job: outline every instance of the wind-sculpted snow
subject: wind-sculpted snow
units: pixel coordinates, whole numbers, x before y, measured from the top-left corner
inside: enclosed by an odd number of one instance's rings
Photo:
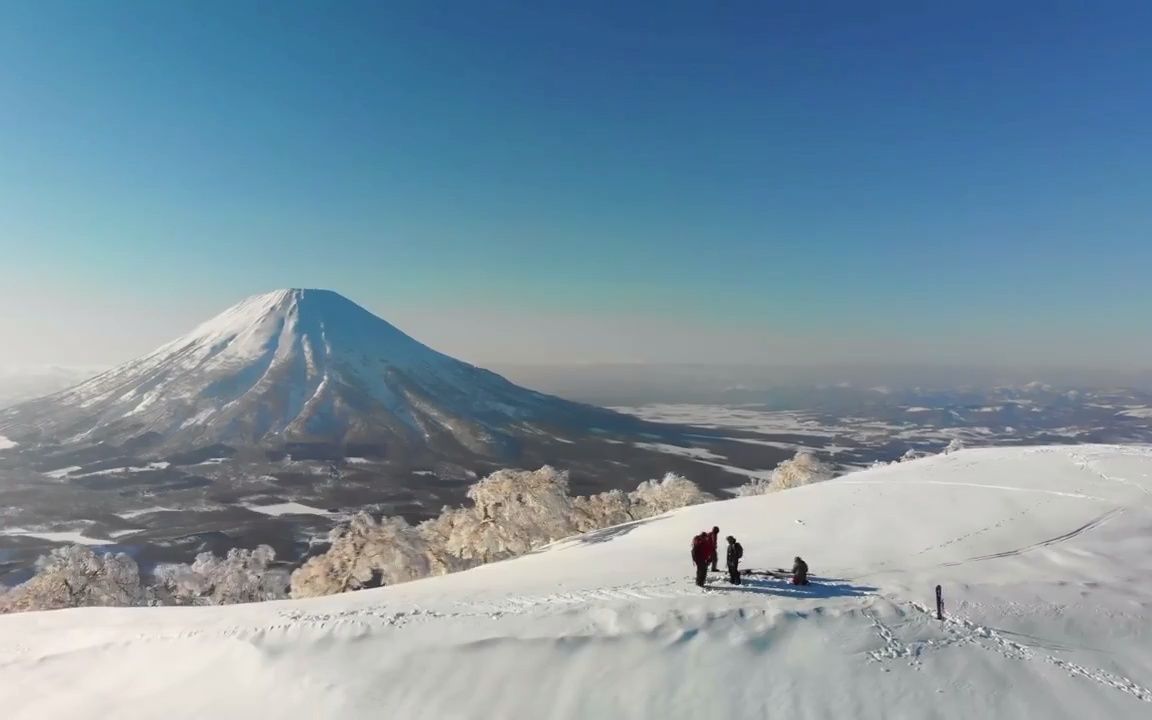
[[[325,598],[212,608],[88,609],[0,617],[0,704],[7,719],[264,717],[577,718],[1147,718],[1152,704],[1152,448],[1077,446],[970,450],[905,462],[776,493],[696,506],[563,541],[518,558],[450,575]],[[713,525],[741,539],[748,569],[786,566],[796,554],[809,561],[815,584],[799,588],[769,575],[751,574],[746,585],[732,587],[715,574],[704,590],[693,586],[687,548],[692,535]],[[931,597],[936,584],[943,586],[946,619],[937,621]]]
[[[505,455],[517,433],[530,431],[533,423],[588,428],[617,416],[612,413],[565,401],[515,386],[497,375],[437,353],[339,294],[321,290],[283,290],[247,299],[149,355],[106,372],[74,388],[0,413],[0,430],[14,441],[135,443],[170,451],[218,444],[282,446],[287,443],[384,444],[398,448],[448,443],[471,453]]]

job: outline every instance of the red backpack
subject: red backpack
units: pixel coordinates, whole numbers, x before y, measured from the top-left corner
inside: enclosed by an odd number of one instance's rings
[[[709,537],[705,534],[701,534],[694,537],[692,544],[692,559],[697,562],[706,562],[710,557],[710,542]]]

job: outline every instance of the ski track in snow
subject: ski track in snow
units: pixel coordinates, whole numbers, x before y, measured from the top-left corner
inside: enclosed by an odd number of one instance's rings
[[[1104,472],[1098,469],[1090,458],[1082,453],[1073,451],[1068,453],[1069,458],[1075,466],[1100,478],[1108,482],[1120,484],[1126,487],[1135,489],[1140,491],[1147,495],[1152,496],[1152,492],[1149,488],[1121,477],[1115,476]],[[1122,452],[1121,455],[1132,455],[1139,456],[1139,453]]]
[[[1106,499],[1083,494],[1033,488],[1027,488],[988,484],[945,481],[934,481],[922,480],[915,484],[920,485],[935,485],[978,488],[983,489],[1009,491],[1025,493],[1034,493],[1106,502]],[[843,484],[868,485],[886,485],[897,481],[881,480],[854,480],[838,479],[837,482]]]
[[[907,661],[908,666],[918,670],[922,668],[922,658],[929,653],[942,651],[959,646],[971,646],[997,653],[1010,660],[1030,662],[1043,662],[1056,666],[1074,677],[1082,678],[1106,687],[1124,692],[1144,702],[1152,703],[1152,690],[1129,678],[1098,668],[1089,667],[1052,655],[1037,647],[1020,643],[1004,637],[1001,631],[946,613],[943,621],[936,620],[935,610],[913,600],[902,604],[924,616],[932,623],[938,623],[946,634],[946,638],[908,641],[900,640],[895,629],[881,621],[877,614],[869,609],[863,611],[881,645],[879,649],[867,651],[867,655],[871,660],[882,664],[894,661]]]
[[[1052,655],[1035,646],[1026,645],[1006,638],[1001,631],[958,617],[945,613],[943,625],[950,638],[949,643],[929,643],[905,645],[898,657],[913,655],[918,656],[925,647],[942,647],[959,644],[972,644],[1000,654],[1009,659],[1025,661],[1040,661],[1054,665],[1075,677],[1083,678],[1103,686],[1127,693],[1142,701],[1152,703],[1152,690],[1128,678],[1097,668],[1090,668]],[[935,611],[922,604],[913,601],[906,604],[917,611],[928,616],[935,622]],[[892,644],[896,646],[902,645],[888,629],[886,634],[892,638]]]
[[[1116,515],[1125,511],[1125,507],[1119,507],[1111,510],[1074,529],[1060,535],[1023,547],[970,558],[961,562],[970,562],[1009,557],[1056,544],[1073,538],[1081,534],[1089,531],[1106,523]],[[946,565],[955,565],[961,563],[950,563]]]

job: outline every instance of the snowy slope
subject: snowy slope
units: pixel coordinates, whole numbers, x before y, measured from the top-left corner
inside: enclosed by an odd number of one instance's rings
[[[567,541],[529,556],[450,576],[337,597],[224,608],[92,609],[0,617],[0,703],[6,718],[526,718],[1146,718],[1152,716],[1152,449],[1103,446],[973,450],[857,473],[837,480],[771,495],[703,505]],[[736,590],[717,580],[705,592],[692,586],[687,555],[691,535],[714,524],[742,539],[748,567],[779,567],[801,554],[820,583],[804,590],[764,579]],[[935,583],[944,585],[948,619],[939,623],[928,608]]]
[[[113,369],[62,393],[0,412],[0,433],[20,442],[106,443],[170,451],[193,449],[217,444],[278,446],[289,442],[387,445],[392,451],[438,445],[466,452],[500,455],[520,432],[532,432],[533,423],[584,427],[619,416],[517,387],[497,375],[432,350],[356,304],[331,291],[291,289],[250,297],[149,355]]]

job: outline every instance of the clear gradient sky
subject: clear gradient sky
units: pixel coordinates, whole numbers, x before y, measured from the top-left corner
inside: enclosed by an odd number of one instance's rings
[[[0,0],[0,363],[113,363],[150,349],[249,294],[282,287],[325,287],[340,291],[437,348],[475,362],[851,362],[855,360],[1152,366],[1152,2],[743,2],[337,2]]]

